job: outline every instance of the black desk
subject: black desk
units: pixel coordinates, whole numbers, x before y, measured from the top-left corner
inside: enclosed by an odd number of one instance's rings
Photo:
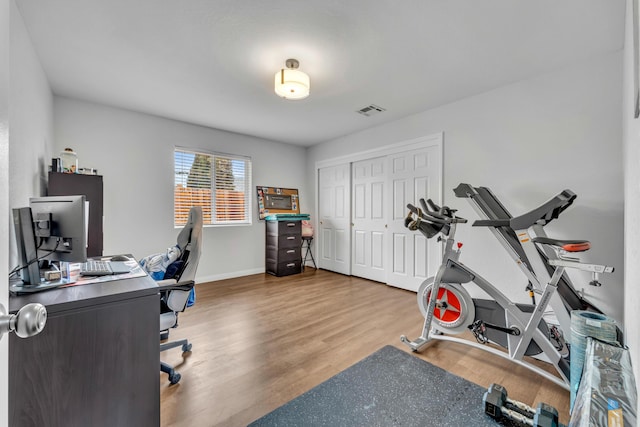
[[[14,333],[9,335],[9,426],[83,426],[155,426],[160,426],[159,373],[159,297],[157,284],[148,276],[140,277],[57,289],[34,294],[10,297],[9,310],[14,313],[27,303],[38,302],[46,306],[49,315],[45,328],[39,335],[26,339],[17,338]]]

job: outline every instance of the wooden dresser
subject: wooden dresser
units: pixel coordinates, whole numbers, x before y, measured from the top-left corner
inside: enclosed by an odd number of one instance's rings
[[[301,246],[302,242],[301,229],[301,221],[272,221],[266,220],[266,272],[276,276],[283,276],[300,273],[301,271]]]

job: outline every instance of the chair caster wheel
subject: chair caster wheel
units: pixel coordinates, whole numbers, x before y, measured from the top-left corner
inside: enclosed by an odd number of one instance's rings
[[[172,373],[174,374],[169,374],[169,380],[172,385],[176,384],[180,381],[181,377],[181,374],[177,373]]]
[[[192,344],[190,343],[186,344],[185,343],[182,347],[182,351],[185,352],[190,352],[192,348]]]

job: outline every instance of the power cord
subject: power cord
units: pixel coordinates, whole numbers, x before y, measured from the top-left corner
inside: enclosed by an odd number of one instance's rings
[[[56,244],[54,248],[48,251],[39,257],[37,257],[26,264],[21,266],[16,267],[9,272],[9,279],[10,279],[23,269],[27,268],[34,263],[42,260],[42,259],[55,252],[59,246],[62,238],[57,237]],[[43,242],[43,239],[41,239],[40,243],[36,249],[39,249]]]

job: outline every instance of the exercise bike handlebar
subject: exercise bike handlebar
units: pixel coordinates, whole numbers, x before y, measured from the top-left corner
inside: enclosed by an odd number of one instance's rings
[[[440,212],[441,208],[437,205],[430,199],[428,199],[425,203],[425,199],[421,198],[420,203],[424,211],[428,212],[430,211],[430,207],[432,211],[436,212]],[[428,205],[429,207],[426,206]]]
[[[425,209],[418,208],[411,204],[408,204],[407,207],[412,213],[420,217],[424,221],[438,224],[449,225],[455,223],[467,223],[466,219],[460,217],[456,217],[453,213],[454,211],[445,206],[439,209],[440,212],[436,212]],[[429,200],[432,208],[438,206]],[[424,199],[421,199],[421,203],[425,208]],[[448,211],[449,214],[442,213],[443,210]]]
[[[421,209],[411,204],[407,205],[409,212],[405,220],[405,227],[413,231],[420,231],[423,235],[429,239],[440,233],[446,236],[455,228],[454,224],[467,222],[466,219],[455,216],[455,210],[445,206],[440,207],[430,199],[420,199]]]

